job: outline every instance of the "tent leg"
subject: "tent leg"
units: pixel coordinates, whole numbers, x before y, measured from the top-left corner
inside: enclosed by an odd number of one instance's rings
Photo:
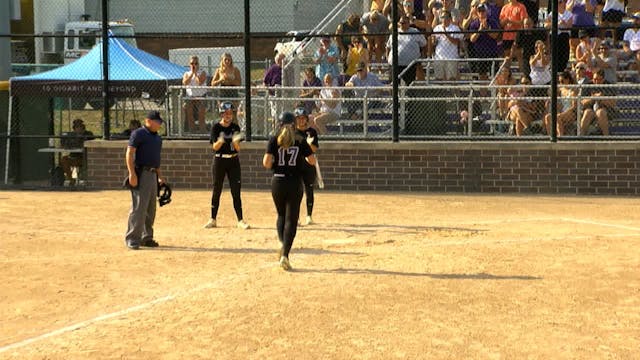
[[[10,96],[8,107],[8,116],[7,133],[6,146],[5,171],[4,184],[7,185],[8,183],[9,166],[10,158],[10,142],[11,134],[12,114],[12,110],[13,96]]]

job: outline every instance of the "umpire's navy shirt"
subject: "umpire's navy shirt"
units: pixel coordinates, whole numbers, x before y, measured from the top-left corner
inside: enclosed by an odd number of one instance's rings
[[[152,132],[144,126],[133,131],[130,137],[128,145],[129,146],[136,148],[135,159],[135,163],[136,167],[147,167],[158,168],[160,167],[162,140],[157,132]]]

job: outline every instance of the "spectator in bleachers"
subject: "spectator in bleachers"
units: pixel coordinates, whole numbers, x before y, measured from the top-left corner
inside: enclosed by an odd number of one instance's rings
[[[197,116],[200,132],[206,132],[205,120],[206,106],[204,100],[198,99],[206,94],[207,89],[194,89],[189,87],[192,86],[206,86],[207,75],[205,71],[200,70],[199,65],[199,57],[194,55],[189,58],[189,70],[183,74],[182,83],[183,86],[188,86],[185,91],[186,97],[183,108],[187,126],[187,131],[195,131],[195,121]]]
[[[433,17],[432,26],[435,32],[435,27],[443,23],[442,15],[445,11],[449,13],[451,23],[459,27],[462,23],[463,17],[459,9],[455,8],[455,0],[435,0],[435,2],[442,1],[442,7],[438,8],[437,6],[433,8]]]
[[[529,131],[528,129],[538,111],[530,99],[517,99],[520,97],[526,97],[531,96],[529,85],[531,85],[531,82],[528,76],[523,75],[520,80],[520,86],[515,86],[508,89],[508,93],[511,98],[508,103],[508,113],[506,119],[514,123],[515,133],[518,137],[524,135]]]
[[[392,8],[393,4],[393,1],[396,1],[398,5],[397,4],[398,15],[397,13],[398,19],[403,16],[404,16],[403,8],[402,4],[403,0],[385,0],[382,13],[383,13],[383,15],[387,17],[391,24],[395,22],[393,20],[391,17]]]
[[[331,74],[327,73],[323,79],[323,84],[325,88],[321,89],[319,98],[320,98],[318,105],[320,109],[318,114],[312,119],[319,134],[327,134],[326,124],[335,122],[340,118],[342,109],[340,100],[341,96],[339,89],[330,88],[334,86],[334,80]]]
[[[512,48],[516,39],[517,33],[512,30],[520,30],[524,29],[525,21],[528,17],[526,8],[522,3],[517,0],[513,0],[502,7],[500,15],[500,22],[501,28],[505,30],[502,36],[502,45],[505,55],[512,57],[517,55],[517,51],[512,51]],[[523,71],[522,57],[519,57],[519,69]]]
[[[382,13],[376,10],[372,10],[371,12],[365,13],[361,19],[361,23],[363,26],[363,30],[366,35],[365,39],[369,47],[370,58],[370,62],[383,62],[385,47],[387,36],[385,35],[370,35],[368,34],[385,33],[389,33],[389,21]]]
[[[349,115],[352,119],[356,118],[357,114],[363,107],[363,100],[360,100],[366,96],[371,97],[379,96],[379,92],[361,88],[372,88],[385,86],[379,79],[376,74],[367,71],[367,67],[365,63],[360,63],[356,69],[356,74],[351,77],[345,84],[346,87],[355,87],[359,89],[353,89],[353,96],[359,100],[346,102],[346,105]],[[377,106],[377,102],[369,101],[369,107]]]
[[[609,83],[613,84],[617,82],[617,67],[618,61],[615,52],[611,52],[609,49],[609,45],[605,42],[601,42],[597,49],[597,53],[593,54],[591,60],[591,66],[593,70],[594,68],[594,73],[600,70],[604,71],[605,80]]]
[[[597,30],[594,18],[594,6],[597,4],[598,0],[567,0],[566,9],[573,14],[573,25],[571,33],[570,46],[572,50],[576,50],[576,46],[583,40],[582,32],[579,30],[584,30],[588,35],[590,37],[595,37],[597,34]],[[577,54],[575,54],[576,60],[579,61],[584,61],[579,59]]]
[[[616,57],[618,60],[618,70],[625,70],[629,69],[629,65],[635,61],[635,53],[630,48],[630,43],[624,39],[621,43],[622,47],[616,51],[615,51]]]
[[[506,58],[498,73],[495,78],[494,84],[499,86],[497,90],[498,104],[498,111],[500,119],[506,119],[509,109],[508,105],[510,97],[509,92],[510,87],[516,84],[516,80],[512,74],[510,65],[511,63],[510,59]]]
[[[495,0],[472,0],[472,7],[481,4],[485,5],[487,12],[487,18],[498,24],[500,27],[500,14],[502,5],[498,5]],[[502,1],[499,3],[502,4]]]
[[[314,61],[316,64],[316,74],[320,79],[324,79],[325,75],[329,73],[337,86],[338,81],[341,71],[339,68],[339,57],[340,55],[338,47],[332,43],[331,37],[327,36],[323,36],[320,42],[320,46],[314,56]]]
[[[311,98],[318,97],[320,93],[320,87],[322,87],[322,81],[316,75],[315,71],[313,67],[309,67],[305,69],[304,74],[303,87],[308,88],[301,91],[300,97],[307,98]],[[304,107],[308,114],[312,114],[315,107],[315,101],[311,100],[304,101]]]
[[[237,109],[239,100],[238,97],[238,89],[226,89],[223,87],[241,86],[242,80],[240,70],[234,65],[232,57],[230,53],[223,53],[221,57],[219,66],[216,70],[211,81],[211,87],[221,87],[219,94],[221,98],[228,98],[220,101],[220,102],[231,101]]]
[[[346,65],[345,74],[349,77],[353,76],[356,71],[356,67],[361,63],[365,63],[368,70],[369,56],[369,52],[367,48],[363,46],[363,42],[362,37],[358,36],[351,36],[351,44],[349,47],[348,53],[346,61]]]
[[[458,70],[458,61],[446,61],[451,60],[459,59],[459,48],[463,35],[460,28],[451,22],[451,14],[448,10],[440,11],[440,14],[442,23],[434,27],[434,33],[432,36],[434,44],[434,54],[433,59],[438,61],[434,61],[434,68],[435,78],[439,80],[457,80],[459,75]]]
[[[423,34],[414,28],[409,28],[409,19],[403,15],[398,22],[398,61],[399,73],[405,72],[402,77],[406,85],[412,84],[416,77],[416,67],[415,65],[408,69],[411,62],[421,57],[422,50],[427,44],[426,39]],[[387,50],[387,59],[389,64],[393,64],[392,43],[392,38],[390,37],[387,42],[386,46]]]
[[[536,53],[529,58],[531,85],[542,85],[546,86],[550,85],[552,75],[551,68],[551,58],[549,53],[547,52],[545,43],[540,40],[535,42]],[[536,97],[542,97],[546,98],[548,95],[548,87],[536,88],[531,89],[531,94]],[[544,107],[545,100],[541,99],[532,100],[532,104],[541,112]]]
[[[488,17],[488,7],[483,3],[477,3],[472,6],[469,17],[463,23],[469,31],[474,31],[470,36],[469,57],[474,59],[481,58],[496,58],[498,55],[498,48],[497,39],[500,34],[497,32],[488,32],[486,31],[499,29],[499,24]],[[489,61],[471,61],[469,64],[472,72],[479,74],[479,80],[488,80],[493,62]]]
[[[575,88],[567,87],[575,83],[571,74],[569,71],[565,71],[558,75],[559,94],[558,101],[558,110],[556,126],[558,136],[563,136],[566,134],[567,126],[571,123],[576,121],[577,101],[576,99],[571,99],[571,97],[576,97],[577,95]],[[549,113],[544,116],[544,124],[548,135],[551,135],[551,114]]]
[[[540,0],[522,0],[521,2],[525,7],[527,11],[527,15],[529,19],[531,19],[532,23],[534,28],[538,26],[538,21],[540,4]]]
[[[587,94],[584,96],[596,97],[595,99],[582,99],[581,104],[583,107],[583,113],[580,122],[580,135],[587,135],[589,132],[589,128],[594,119],[595,119],[603,135],[609,135],[609,120],[615,113],[615,107],[616,101],[613,99],[598,99],[597,97],[606,96],[615,96],[615,89],[611,87],[603,87],[601,88],[593,88],[582,90]],[[593,84],[608,84],[605,78],[605,71],[601,69],[595,72],[593,76]]]
[[[524,23],[524,30],[518,33],[516,37],[516,40],[512,48],[512,56],[518,59],[519,70],[525,74],[529,75],[531,71],[531,67],[529,62],[531,58],[536,52],[536,41],[543,41],[545,44],[548,40],[548,30],[541,28],[533,28],[533,22],[528,17]]]
[[[574,69],[576,84],[591,84],[591,80],[589,76],[588,75],[588,66],[583,62],[579,62],[575,64]]]
[[[427,15],[423,9],[423,4],[422,0],[402,0],[403,16],[408,19],[408,29],[415,29],[424,34],[430,34],[432,30],[431,22],[428,18]],[[419,80],[425,80],[425,73],[422,64],[415,67],[415,78]],[[427,52],[428,42],[427,46],[421,46],[421,57],[425,56]],[[426,37],[427,42],[430,41]]]
[[[602,35],[610,37],[613,39],[617,39],[616,30],[620,25],[624,16],[626,16],[625,7],[625,0],[605,0],[604,6],[602,10],[601,21],[600,26],[604,28]],[[607,35],[608,32],[611,35]]]
[[[579,31],[579,37],[580,41],[577,45],[575,49],[575,58],[577,62],[583,62],[589,64],[591,63],[591,59],[594,53],[596,53],[600,42],[598,38],[591,38],[587,30],[583,29]]]
[[[342,71],[346,70],[346,62],[351,42],[351,35],[358,35],[363,33],[359,15],[354,13],[354,14],[349,15],[345,22],[339,24],[337,28],[335,33],[336,35],[335,39],[337,44],[340,51],[340,57],[341,61],[345,67]]]
[[[633,26],[625,31],[623,35],[623,40],[628,41],[629,43],[630,50],[637,53],[640,49],[640,12],[635,12],[631,17],[633,20]]]
[[[269,95],[273,97],[276,95],[276,90],[274,89],[282,86],[282,67],[285,57],[284,53],[276,53],[274,60],[275,62],[269,67],[265,73],[263,80],[263,85],[269,89]],[[276,100],[277,101],[270,101],[271,118],[275,121],[278,117],[281,112],[282,105],[281,102]]]

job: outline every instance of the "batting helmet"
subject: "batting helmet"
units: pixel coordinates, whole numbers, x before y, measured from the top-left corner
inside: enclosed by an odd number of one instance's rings
[[[232,102],[228,101],[224,101],[219,104],[219,112],[222,113],[223,113],[228,110],[235,110],[235,107]]]
[[[295,117],[293,113],[289,112],[284,112],[280,114],[278,119],[280,124],[282,125],[293,124],[295,123]]]
[[[159,206],[161,207],[170,203],[171,201],[172,190],[169,184],[163,182],[163,183],[158,186],[158,198]]]
[[[298,107],[294,109],[294,113],[293,111],[295,117],[302,116],[304,116],[308,118],[309,115],[307,111],[304,107]]]

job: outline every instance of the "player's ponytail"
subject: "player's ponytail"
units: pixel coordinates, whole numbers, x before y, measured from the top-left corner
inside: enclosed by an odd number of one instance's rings
[[[277,137],[277,145],[286,149],[293,145],[295,140],[295,132],[292,124],[283,124],[280,129],[280,131]]]

